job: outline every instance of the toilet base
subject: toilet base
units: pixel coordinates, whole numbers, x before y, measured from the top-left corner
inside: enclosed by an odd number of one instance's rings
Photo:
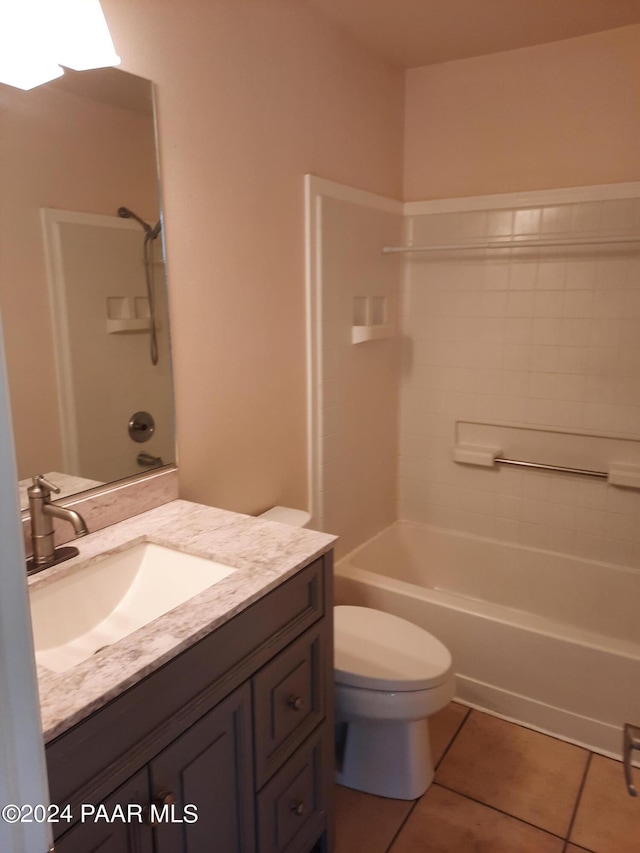
[[[338,784],[372,794],[395,799],[412,800],[422,795],[428,788],[434,778],[434,768],[431,753],[427,718],[416,721],[350,721],[346,727],[342,765],[335,776]]]

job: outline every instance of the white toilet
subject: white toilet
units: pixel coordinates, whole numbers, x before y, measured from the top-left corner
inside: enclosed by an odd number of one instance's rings
[[[399,799],[416,799],[426,791],[433,779],[434,770],[430,747],[427,718],[447,705],[454,695],[455,683],[450,652],[442,643],[426,631],[407,621],[388,613],[364,607],[340,605],[334,608],[334,634],[335,712],[341,750],[337,780],[342,785],[380,796]],[[259,517],[304,528],[310,519],[309,513],[284,507],[275,507]]]
[[[425,792],[433,779],[434,771],[430,748],[427,718],[447,705],[454,695],[454,680],[451,655],[445,646],[432,635],[415,625],[388,613],[363,607],[337,605],[334,609],[335,631],[335,648],[336,722],[346,724],[341,765],[337,777],[340,784],[380,796],[401,799],[415,799]]]

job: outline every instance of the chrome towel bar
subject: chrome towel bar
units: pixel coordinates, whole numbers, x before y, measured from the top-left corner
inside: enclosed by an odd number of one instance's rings
[[[595,471],[593,470],[543,464],[508,459],[500,457],[496,457],[493,461],[497,464],[508,465],[542,470],[584,476],[601,479],[608,479],[608,472]]]

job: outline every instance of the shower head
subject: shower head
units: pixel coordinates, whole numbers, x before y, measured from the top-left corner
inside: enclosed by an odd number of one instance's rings
[[[122,218],[133,218],[141,225],[150,239],[155,239],[161,231],[161,221],[159,221],[154,228],[132,211],[129,208],[122,206],[117,211],[118,216]]]
[[[143,228],[148,235],[152,230],[151,226],[143,220],[136,214],[132,211],[126,207],[123,206],[118,209],[118,216],[122,218],[132,218],[136,220]]]

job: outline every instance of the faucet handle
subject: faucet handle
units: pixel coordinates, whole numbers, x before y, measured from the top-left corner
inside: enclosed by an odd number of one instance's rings
[[[34,491],[42,489],[44,498],[51,492],[60,493],[60,488],[46,479],[43,475],[40,474],[33,477],[33,484],[27,492],[31,493],[32,488]]]

